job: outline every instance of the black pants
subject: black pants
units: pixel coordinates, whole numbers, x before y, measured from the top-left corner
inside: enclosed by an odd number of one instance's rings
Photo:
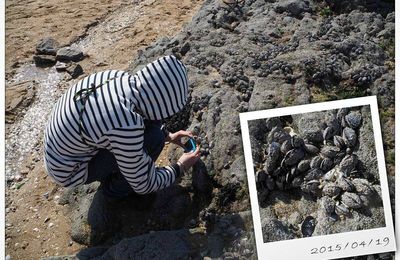
[[[110,197],[124,197],[134,192],[130,185],[121,173],[114,155],[109,151],[105,149],[100,149],[96,155],[90,160],[88,168],[88,178],[85,184],[87,184],[96,181],[100,181],[104,194]],[[155,162],[163,149],[165,142],[165,138],[164,134],[161,130],[161,121],[145,121],[144,144],[144,148],[147,153],[153,160]]]

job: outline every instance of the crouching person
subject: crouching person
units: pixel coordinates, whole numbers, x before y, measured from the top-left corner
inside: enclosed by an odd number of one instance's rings
[[[200,156],[199,147],[193,152],[183,154],[177,163],[163,167],[156,167],[155,162],[163,149],[165,142],[170,142],[183,146],[182,137],[193,136],[190,132],[182,131],[170,134],[160,122],[164,119],[170,117],[181,110],[187,102],[188,88],[188,81],[186,67],[177,59],[173,56],[165,56],[147,65],[143,69],[132,75],[126,72],[114,70],[100,72],[87,76],[69,89],[57,102],[51,114],[45,131],[44,148],[44,154],[45,166],[48,173],[57,183],[65,187],[73,187],[95,181],[101,181],[102,190],[106,196],[114,198],[124,198],[132,193],[147,194],[168,187],[182,174],[196,163]]]

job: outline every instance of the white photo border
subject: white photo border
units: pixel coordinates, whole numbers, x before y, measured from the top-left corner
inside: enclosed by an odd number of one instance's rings
[[[250,112],[240,113],[240,119],[243,144],[249,188],[252,214],[257,248],[258,259],[330,259],[397,251],[396,247],[393,222],[386,171],[377,100],[376,96],[365,97],[301,105]],[[382,194],[382,198],[386,225],[385,227],[320,236],[264,243],[263,240],[260,213],[259,209],[251,147],[248,125],[248,121],[252,120],[289,115],[307,113],[337,109],[345,107],[365,106],[369,104],[371,111],[372,121]],[[364,240],[368,243],[372,240],[383,239],[389,237],[388,245],[384,247],[382,245],[378,246],[373,243],[376,246],[359,246],[354,249],[351,248],[355,242],[359,243]],[[340,244],[340,250],[330,252],[311,254],[312,248],[320,249],[323,247],[335,247]]]

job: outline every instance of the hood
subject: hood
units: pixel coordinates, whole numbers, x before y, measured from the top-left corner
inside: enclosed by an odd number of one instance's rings
[[[174,56],[170,55],[158,59],[148,64],[134,75],[132,84],[134,89],[133,93],[135,106],[146,120],[159,120],[167,118],[182,110],[187,101],[188,91],[188,84],[187,71],[185,65]]]

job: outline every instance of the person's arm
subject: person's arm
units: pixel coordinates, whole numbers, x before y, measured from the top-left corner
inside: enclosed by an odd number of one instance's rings
[[[143,148],[144,142],[144,128],[131,128],[129,129],[114,129],[107,133],[110,144],[111,151],[115,156],[120,170],[123,175],[136,193],[145,194],[153,192],[170,186],[180,174],[180,168],[178,164],[176,164],[164,167],[156,167],[153,161]]]

